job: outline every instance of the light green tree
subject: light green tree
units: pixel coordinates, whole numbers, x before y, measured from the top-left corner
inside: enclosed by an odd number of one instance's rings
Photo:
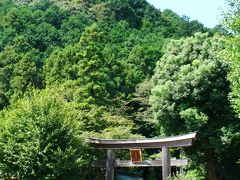
[[[240,78],[240,70],[239,72],[240,66],[240,39],[239,35],[240,31],[240,0],[227,0],[226,2],[228,6],[228,11],[224,13],[223,23],[222,23],[229,35],[225,38],[228,42],[226,50],[224,54],[230,67],[230,71],[228,74],[228,79],[230,82],[231,92],[229,96],[232,106],[235,112],[236,117],[239,119],[240,117]],[[240,122],[239,120],[233,125],[223,129],[224,135],[225,133],[224,139],[225,145],[227,149],[226,153],[233,154],[236,156],[234,158],[228,157],[224,161],[232,161],[235,162],[225,168],[229,171],[233,178],[238,179],[240,178],[239,172],[240,168],[240,154],[237,152],[240,152],[240,135],[239,130],[240,126]]]
[[[229,6],[230,10],[230,11],[226,12],[224,21],[223,22],[225,28],[229,30],[229,33],[232,33],[232,36],[227,37],[228,43],[227,49],[225,54],[227,57],[230,63],[231,71],[228,76],[231,83],[231,87],[232,91],[231,96],[232,103],[235,110],[239,117],[240,111],[240,96],[239,92],[240,86],[239,72],[240,64],[240,49],[239,51],[240,45],[240,40],[239,36],[240,30],[239,31],[240,25],[240,14],[239,16],[240,10],[240,2],[237,0],[228,0],[227,2]]]
[[[200,165],[206,163],[206,167],[208,178],[214,180],[225,173],[218,172],[218,169],[225,165],[221,160],[224,156],[220,152],[224,151],[224,143],[220,137],[224,135],[222,129],[234,124],[235,122],[228,100],[229,84],[226,77],[228,71],[228,67],[221,57],[221,53],[226,45],[222,37],[217,37],[210,38],[207,34],[195,34],[195,36],[186,39],[174,40],[169,44],[164,55],[157,64],[153,78],[153,82],[154,86],[152,90],[152,95],[150,98],[150,102],[153,108],[155,119],[159,124],[159,130],[160,134],[171,135],[176,134],[187,133],[193,131],[198,131],[198,137],[193,148],[189,153],[193,159],[193,165],[197,170]]]
[[[66,102],[59,92],[47,89],[41,92],[35,90],[26,94],[24,98],[19,100],[12,104],[10,108],[1,112],[0,119],[1,126],[0,131],[0,178],[13,177],[21,179],[48,179],[50,178],[59,179],[67,178],[69,174],[76,174],[77,168],[84,163],[83,157],[84,151],[84,141],[80,136],[83,130],[81,123],[75,120],[79,115],[79,111],[75,110],[71,103]]]
[[[125,118],[110,114],[102,107],[98,107],[94,105],[83,108],[79,108],[77,104],[69,98],[70,94],[68,89],[57,86],[41,90],[31,90],[27,92],[23,98],[10,105],[8,109],[4,109],[0,114],[0,178],[3,179],[7,177],[15,177],[19,179],[77,179],[81,178],[86,179],[85,174],[89,177],[93,176],[89,165],[93,159],[102,157],[106,154],[101,151],[95,151],[91,148],[89,148],[87,142],[89,137],[108,138],[125,138],[134,137],[132,133],[133,123]],[[93,173],[96,177],[100,171]]]

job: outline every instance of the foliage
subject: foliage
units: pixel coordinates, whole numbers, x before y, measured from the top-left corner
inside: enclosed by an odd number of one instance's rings
[[[47,75],[47,79],[42,79],[42,72],[45,61],[48,67],[49,58],[55,58],[56,54],[62,54],[56,49],[67,51],[71,46],[78,53],[78,60],[74,60],[69,56],[69,60],[80,64],[89,58],[92,58],[92,62],[95,62],[94,58],[97,58],[99,62],[104,61],[101,75],[105,76],[104,80],[108,90],[114,90],[109,96],[105,93],[107,99],[113,96],[126,98],[130,97],[135,90],[135,86],[146,78],[152,75],[155,63],[162,55],[161,47],[164,43],[164,37],[179,37],[183,35],[178,32],[175,36],[165,26],[181,21],[187,24],[186,20],[180,17],[176,20],[173,18],[166,19],[165,15],[143,0],[135,0],[134,2],[127,0],[123,2],[113,0],[105,1],[95,1],[85,0],[68,2],[64,0],[60,1],[18,1],[4,0],[0,11],[2,15],[0,26],[0,53],[6,55],[15,46],[16,40],[21,37],[28,48],[22,56],[26,53],[31,57],[25,58],[32,67],[36,66],[36,72],[27,73],[24,78],[20,77],[12,72],[14,68],[6,75],[5,69],[3,75],[5,78],[3,84],[7,84],[1,89],[11,100],[10,96],[16,93],[16,97],[23,93],[28,85],[33,85],[39,88],[44,87],[45,83],[49,84],[58,79],[58,73],[63,74],[60,69],[54,78]],[[95,49],[89,49],[88,52],[93,51],[91,56],[82,57],[84,48],[90,48],[90,41],[100,48],[94,53]],[[88,39],[89,33],[86,32],[95,26],[95,30],[102,38],[95,41],[95,39]],[[78,77],[79,69],[65,71],[72,71],[70,76]],[[37,77],[38,81],[33,83],[29,76]],[[103,88],[101,92],[105,91],[102,85],[96,84],[95,88],[99,89]],[[8,66],[15,66],[15,61],[9,61]],[[101,57],[93,57],[98,52],[102,53]],[[19,88],[22,80],[25,88]],[[183,31],[184,27],[180,26],[177,31]],[[113,72],[108,68],[104,69],[106,66],[113,67]],[[184,34],[188,35],[199,30],[193,29],[190,34]],[[12,58],[20,59],[15,57],[16,53],[13,53]],[[10,85],[13,78],[14,88]],[[63,66],[67,64],[63,61]],[[88,78],[85,73],[84,77]],[[131,16],[127,16],[130,12]],[[88,25],[90,27],[85,30]],[[4,55],[0,58],[3,59]]]
[[[230,71],[228,75],[228,78],[230,82],[231,92],[229,97],[236,116],[239,120],[240,115],[240,101],[239,90],[240,86],[239,77],[240,60],[239,51],[240,43],[239,39],[240,13],[240,2],[237,0],[227,0],[228,7],[228,11],[224,14],[223,25],[230,36],[226,37],[228,43],[227,48],[224,55],[228,60],[227,62],[230,66]],[[240,160],[240,153],[239,155],[240,147],[239,143],[240,141],[239,130],[240,124],[238,120],[235,124],[228,127],[222,129],[224,136],[222,136],[223,141],[226,148],[225,153],[227,152],[235,155],[234,157],[228,156],[222,160],[226,162],[230,160],[236,162],[223,168],[230,172],[231,175],[229,179],[239,178],[239,176],[236,169],[240,169],[239,158]]]
[[[185,16],[181,17],[179,15],[168,9],[163,11],[163,17],[169,21],[168,27],[167,25],[168,31],[165,33],[170,33],[166,35],[168,36],[179,37],[187,36],[191,36],[194,35],[193,32],[203,32],[201,33],[207,32],[207,30],[202,24],[195,20],[191,21],[189,21],[189,17]]]
[[[15,176],[21,179],[73,179],[78,177],[66,177],[67,174],[93,177],[92,171],[87,167],[92,159],[103,158],[102,151],[96,152],[88,148],[84,140],[89,137],[120,138],[139,137],[139,134],[149,137],[159,135],[156,130],[161,127],[168,127],[157,119],[153,121],[153,109],[148,101],[153,84],[151,80],[156,64],[166,51],[163,59],[171,59],[172,55],[166,47],[171,40],[191,36],[196,32],[216,32],[206,28],[197,21],[191,21],[185,16],[181,17],[169,9],[162,12],[143,0],[46,0],[1,0],[0,5],[0,123],[0,169],[1,177]],[[206,127],[214,119],[208,113],[217,106],[214,104],[227,104],[219,110],[224,112],[228,104],[225,97],[228,91],[228,85],[225,80],[226,69],[214,54],[222,49],[222,40],[213,39],[201,40],[207,35],[197,35],[192,42],[185,43],[186,47],[178,49],[175,55],[185,53],[188,60],[182,64],[174,60],[170,69],[181,67],[179,79],[171,79],[179,83],[174,92],[179,104],[178,114],[179,122],[169,120],[172,127],[176,127],[174,134],[192,130],[202,130],[207,137],[209,131]],[[217,153],[222,154],[229,150],[236,155],[238,150],[230,150],[231,145],[237,145],[238,134],[228,133],[237,131],[236,126],[223,126],[217,123],[216,128],[223,127],[218,132],[225,143],[225,147]],[[197,160],[192,166],[198,173],[203,174],[196,164],[204,164],[202,149],[197,153],[187,153]],[[181,92],[195,86],[193,97],[189,91],[182,97]],[[235,163],[231,156],[218,160],[223,164],[229,160]],[[102,177],[102,171],[94,172],[95,176]],[[167,64],[162,63],[161,67],[168,71]],[[210,96],[213,103],[207,103]],[[182,40],[178,47],[186,41]],[[193,55],[192,51],[191,47],[195,48]],[[222,117],[217,117],[220,123]],[[126,153],[118,154],[124,157]],[[205,50],[200,51],[203,45]]]
[[[240,67],[239,60],[240,57],[239,52],[239,45],[240,47],[239,40],[239,36],[238,38],[239,32],[239,25],[240,27],[239,18],[240,18],[239,14],[240,2],[236,0],[230,0],[228,1],[227,1],[230,7],[230,11],[225,14],[225,19],[224,23],[225,27],[233,33],[234,37],[228,37],[228,46],[227,50],[225,54],[229,60],[231,68],[231,72],[229,73],[228,77],[231,83],[231,90],[232,88],[231,98],[233,106],[237,114],[239,114],[240,107],[239,94],[238,92],[240,83],[239,82],[239,65]]]
[[[46,90],[41,92],[34,91],[27,95],[22,99],[13,104],[7,111],[7,109],[2,112],[0,120],[1,124],[0,139],[0,174],[1,178],[8,177],[16,177],[22,179],[37,179],[62,178],[66,177],[71,173],[76,173],[77,168],[85,162],[82,159],[84,152],[84,144],[83,140],[80,136],[83,129],[81,127],[81,123],[74,120],[79,116],[79,112],[73,109],[70,103],[68,103],[58,94],[54,91],[50,90]]]
[[[192,170],[185,172],[182,169],[173,176],[168,178],[170,180],[203,180],[206,178],[200,174],[198,174],[200,173],[194,170]]]
[[[153,108],[154,115],[160,126],[159,133],[167,135],[185,133],[193,131],[198,131],[198,139],[193,149],[190,154],[194,153],[195,161],[199,162],[197,166],[201,165],[201,160],[197,159],[197,152],[204,153],[207,161],[207,172],[210,179],[219,176],[224,176],[229,173],[215,170],[228,164],[221,164],[224,157],[223,152],[225,148],[223,143],[219,136],[223,136],[222,128],[228,127],[235,124],[236,120],[233,115],[228,100],[228,94],[230,91],[228,82],[226,78],[228,70],[226,63],[222,60],[221,53],[226,45],[222,37],[215,37],[211,38],[206,34],[195,34],[195,36],[190,38],[172,41],[168,46],[165,54],[157,64],[153,78],[154,85],[150,102]],[[235,159],[231,164],[237,164]],[[217,171],[219,175],[215,174]]]
[[[154,137],[158,135],[157,130],[156,132],[157,127],[155,126],[159,125],[153,120],[153,114],[152,109],[149,103],[149,97],[151,93],[151,90],[153,85],[151,80],[150,79],[146,79],[136,87],[136,91],[130,101],[125,104],[125,108],[124,110],[127,114],[132,119],[135,124],[135,132],[141,133],[143,135],[148,138]]]
[[[92,152],[88,148],[86,142],[87,137],[95,135],[95,136],[109,138],[127,138],[132,136],[131,131],[132,123],[126,119],[111,115],[105,112],[102,108],[92,107],[89,109],[78,109],[74,101],[67,101],[67,90],[55,87],[56,88],[39,91],[40,90],[33,90],[27,93],[24,98],[17,101],[1,113],[0,121],[1,125],[0,138],[0,172],[1,178],[6,177],[15,177],[23,179],[59,179],[74,178],[78,173],[79,168],[87,165],[91,159],[89,152]]]
[[[0,110],[2,110],[5,106],[9,105],[9,101],[4,92],[0,91]]]
[[[0,88],[5,94],[8,98],[13,95],[18,97],[22,95],[22,94],[27,88],[30,85],[37,87],[41,87],[41,75],[37,66],[38,60],[38,50],[34,49],[27,43],[25,38],[19,35],[15,40],[13,45],[6,46],[3,52],[0,52]]]

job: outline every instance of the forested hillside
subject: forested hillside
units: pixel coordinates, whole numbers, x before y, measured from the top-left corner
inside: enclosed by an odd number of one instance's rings
[[[96,152],[87,145],[88,137],[111,138],[146,138],[168,135],[175,135],[197,131],[199,136],[192,148],[175,150],[171,152],[173,156],[182,156],[188,158],[190,163],[185,172],[185,179],[224,179],[235,180],[240,178],[239,91],[239,65],[238,61],[239,33],[239,1],[229,0],[231,11],[225,15],[223,24],[213,29],[207,28],[197,21],[190,21],[187,16],[182,17],[170,10],[160,11],[144,0],[0,0],[0,180],[10,176],[22,179],[103,179],[104,170],[95,171],[91,166],[91,160],[105,157],[105,152]],[[155,180],[159,177],[156,173],[145,168],[146,173]],[[145,157],[156,156],[157,151],[145,151]],[[119,157],[129,156],[120,152]]]

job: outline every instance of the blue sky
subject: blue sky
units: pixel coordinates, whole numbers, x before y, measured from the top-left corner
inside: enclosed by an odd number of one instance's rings
[[[197,20],[202,23],[207,27],[212,28],[216,25],[217,25],[221,17],[222,11],[227,8],[226,7],[225,2],[224,0],[147,0],[149,3],[154,5],[154,6],[162,11],[165,9],[170,9],[172,10],[181,16],[186,15],[191,18],[189,19],[192,20]]]

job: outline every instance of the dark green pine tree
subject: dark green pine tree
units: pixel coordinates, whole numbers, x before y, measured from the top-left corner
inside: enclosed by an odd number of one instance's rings
[[[77,83],[79,86],[77,93],[77,97],[78,101],[82,101],[90,103],[105,104],[108,100],[110,96],[110,92],[113,87],[114,89],[114,84],[109,77],[110,70],[108,67],[107,62],[103,55],[103,51],[105,40],[103,32],[100,31],[99,27],[95,24],[91,25],[93,26],[88,27],[82,35],[79,44],[79,51],[76,55],[79,60],[78,64],[79,68]]]

